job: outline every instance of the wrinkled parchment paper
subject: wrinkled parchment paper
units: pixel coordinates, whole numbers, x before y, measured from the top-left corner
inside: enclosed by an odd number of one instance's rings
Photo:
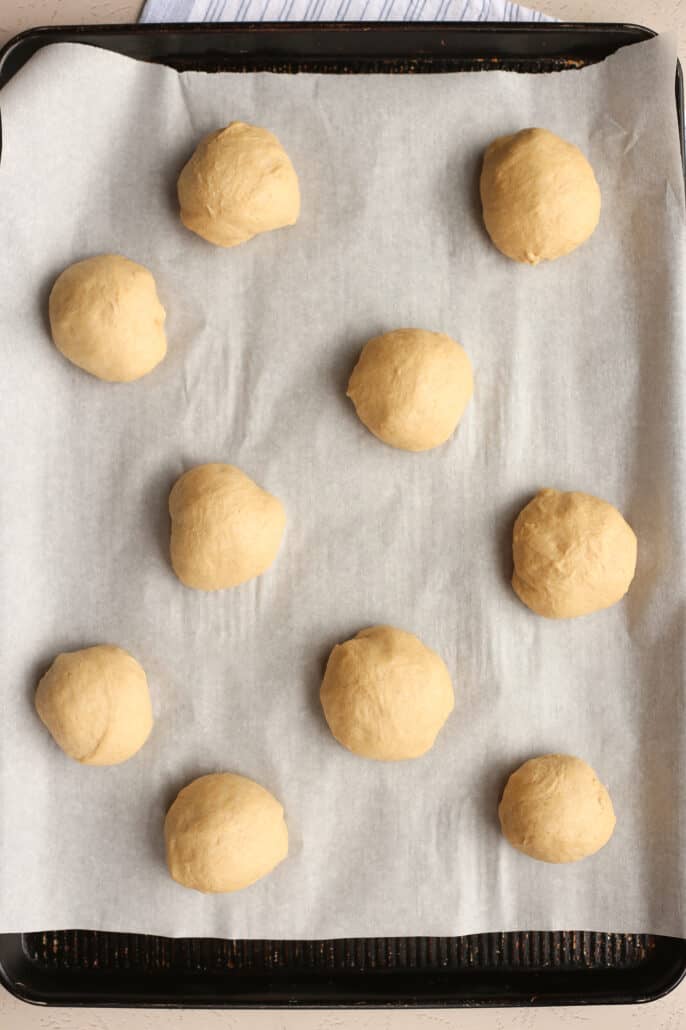
[[[675,43],[660,38],[622,51],[599,66],[547,76],[498,73],[383,77],[178,73],[85,47],[59,44],[40,51],[2,92],[3,151],[0,172],[1,474],[0,481],[0,931],[76,927],[182,935],[257,937],[435,934],[559,927],[686,934],[684,671],[684,485],[683,192],[674,101]],[[385,765],[358,759],[333,742],[317,704],[323,664],[332,644],[381,621],[414,631],[445,658],[455,679],[457,706],[431,754],[418,761]],[[511,524],[520,506],[545,484],[594,492],[616,504],[639,534],[639,569],[628,599],[606,613],[558,624],[532,616],[508,586]],[[536,269],[510,263],[491,246],[480,224],[477,187],[480,154],[494,136],[531,125],[546,126],[582,146],[596,170],[604,196],[601,225],[587,245],[563,260]],[[123,253],[153,269],[168,316],[169,357],[150,377],[129,386],[103,384],[66,363],[50,342],[46,318],[47,293],[58,272],[77,259],[106,250]],[[475,367],[476,393],[454,439],[434,453],[414,455],[385,448],[360,425],[343,390],[359,349],[371,334],[407,324],[445,331],[464,343]],[[234,770],[267,785],[286,806],[291,857],[259,885],[232,896],[202,896],[174,884],[164,868],[162,817],[178,789],[197,774]],[[167,496],[175,477],[196,462],[235,462],[285,503],[289,522],[279,559],[269,574],[238,589],[211,596],[184,589],[169,570]],[[185,231],[176,216],[175,177],[201,135],[238,118],[275,130],[299,172],[304,205],[298,225],[224,252]],[[132,651],[148,672],[157,720],[150,740],[136,758],[119,768],[82,768],[59,752],[31,707],[36,680],[58,650],[114,642]],[[582,755],[609,786],[618,816],[616,835],[597,857],[566,868],[537,863],[513,851],[498,834],[497,801],[507,774],[525,758],[552,750]]]

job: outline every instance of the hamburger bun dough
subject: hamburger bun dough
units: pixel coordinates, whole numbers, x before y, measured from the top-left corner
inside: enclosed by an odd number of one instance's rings
[[[186,227],[215,245],[230,247],[246,242],[257,234],[296,224],[300,210],[300,195],[297,175],[286,152],[273,134],[265,129],[240,122],[232,122],[226,128],[213,132],[202,139],[178,178],[178,195],[181,220]]]
[[[130,382],[148,374],[160,363],[166,354],[167,346],[164,328],[165,312],[158,298],[154,278],[147,268],[120,255],[104,254],[71,264],[56,280],[49,297],[49,317],[53,341],[62,354],[72,363],[100,379],[113,382]]]
[[[499,816],[503,834],[512,846],[532,858],[551,863],[566,863],[580,860],[593,854],[605,845],[613,833],[616,820],[610,796],[592,768],[583,760],[569,755],[549,754],[528,760],[509,777],[499,807]]]
[[[288,834],[281,804],[264,787],[245,777],[228,773],[203,775],[182,789],[168,811],[164,826],[167,862],[171,877],[185,887],[208,893],[219,893],[237,891],[249,886],[272,871],[288,854]]]
[[[84,764],[93,765],[114,765],[126,761],[139,751],[149,736],[153,723],[152,709],[146,676],[140,664],[124,650],[112,645],[99,645],[81,650],[59,654],[38,684],[35,699],[36,711],[56,742],[67,755]]]
[[[544,128],[528,128],[514,134],[498,138],[489,145],[484,156],[480,184],[484,224],[495,246],[505,255],[517,261],[535,265],[542,261],[556,259],[573,251],[590,237],[599,222],[601,205],[600,190],[591,166],[579,148]]]
[[[442,659],[413,634],[382,624],[363,630],[353,638],[333,648],[328,661],[320,692],[324,714],[332,734],[344,747],[363,757],[387,761],[394,761],[419,757],[432,747],[438,734],[454,707],[454,692],[449,672]]]
[[[519,598],[535,613],[550,618],[571,618],[588,614],[614,605],[625,595],[633,579],[637,557],[637,539],[632,529],[613,505],[591,495],[579,492],[562,492],[549,488],[540,491],[520,513],[515,522],[513,536],[514,571],[512,585]]]
[[[432,449],[446,442],[455,430],[473,392],[473,377],[470,361],[464,349],[446,334],[417,329],[399,329],[373,338],[365,345],[349,380],[347,392],[362,423],[378,438],[393,447],[416,452]]]
[[[261,488],[240,469],[227,464],[211,463],[194,467],[182,475],[173,486],[169,499],[171,522],[171,560],[176,575],[187,586],[200,590],[213,591],[236,586],[265,572],[273,562],[279,549],[286,521],[285,511],[279,500]]]

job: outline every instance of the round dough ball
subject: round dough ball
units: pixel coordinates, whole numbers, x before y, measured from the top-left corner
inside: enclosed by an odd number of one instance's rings
[[[139,751],[151,732],[153,721],[150,697],[145,673],[139,663],[123,649],[112,645],[99,645],[78,651],[59,654],[38,684],[35,699],[36,710],[56,742],[66,754],[84,764],[105,766],[118,764],[127,760]]]
[[[80,261],[68,267],[56,280],[49,297],[49,316],[53,341],[62,354],[75,365],[101,379],[113,382],[129,382],[146,375],[159,364],[166,354],[167,346],[164,328],[165,312],[158,298],[153,276],[145,267],[119,255],[107,254]]]
[[[549,488],[540,491],[520,513],[514,524],[513,541],[514,570],[512,584],[519,598],[534,612],[548,618],[571,618],[588,614],[612,606],[626,594],[634,576],[637,557],[637,538],[616,508],[607,502],[582,492],[562,492]]]
[[[207,893],[232,892],[249,886],[273,870],[288,855],[288,834],[282,806],[270,792],[256,782],[237,774],[221,773],[201,776],[181,790],[167,813],[164,826],[167,862],[171,877],[183,886]]]
[[[589,765],[581,759],[567,755],[547,754],[527,761],[511,775],[506,785],[498,811],[503,834],[514,848],[535,859],[552,863],[574,862],[592,855],[606,844],[612,835],[616,821],[612,803],[608,792]]]
[[[169,499],[169,509],[171,517],[171,561],[176,575],[186,586],[207,591],[220,590],[236,586],[265,572],[273,562],[279,549],[286,521],[284,508],[278,499],[261,488],[240,469],[227,464],[211,463],[193,468],[182,475],[173,486]]]
[[[599,222],[601,205],[600,190],[591,166],[579,148],[545,129],[531,128],[494,140],[485,152],[480,183],[484,223],[495,246],[505,255],[517,261],[535,265],[544,260],[553,260],[573,251],[590,237]]]
[[[472,366],[464,349],[446,334],[417,329],[399,329],[371,339],[364,347],[348,383],[347,395],[352,400],[359,418],[368,429],[382,441],[397,448],[415,452],[424,451],[441,445],[452,435],[473,392]]]
[[[438,734],[454,707],[454,695],[450,674],[442,659],[413,634],[384,625],[365,629],[346,642],[335,646],[330,654],[320,692],[324,714],[332,734],[343,746],[362,757],[387,761],[410,759],[421,756],[432,747]]]
[[[178,178],[178,194],[181,220],[185,226],[213,244],[227,248],[243,243],[260,233],[295,224],[301,211],[298,178],[287,154],[275,136],[265,129],[240,122],[232,122],[226,128],[213,132],[202,139]]]

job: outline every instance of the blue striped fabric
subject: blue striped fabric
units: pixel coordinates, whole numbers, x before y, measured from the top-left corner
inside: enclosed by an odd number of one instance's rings
[[[554,19],[508,0],[147,0],[139,20],[146,23],[171,21],[184,22],[220,21],[243,22],[266,21],[535,21],[554,21]]]

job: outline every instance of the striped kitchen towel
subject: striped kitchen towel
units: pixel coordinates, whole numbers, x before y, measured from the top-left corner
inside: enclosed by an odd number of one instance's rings
[[[140,19],[141,22],[185,22],[220,21],[243,22],[266,21],[530,21],[542,22],[556,20],[541,13],[506,0],[146,0]]]

